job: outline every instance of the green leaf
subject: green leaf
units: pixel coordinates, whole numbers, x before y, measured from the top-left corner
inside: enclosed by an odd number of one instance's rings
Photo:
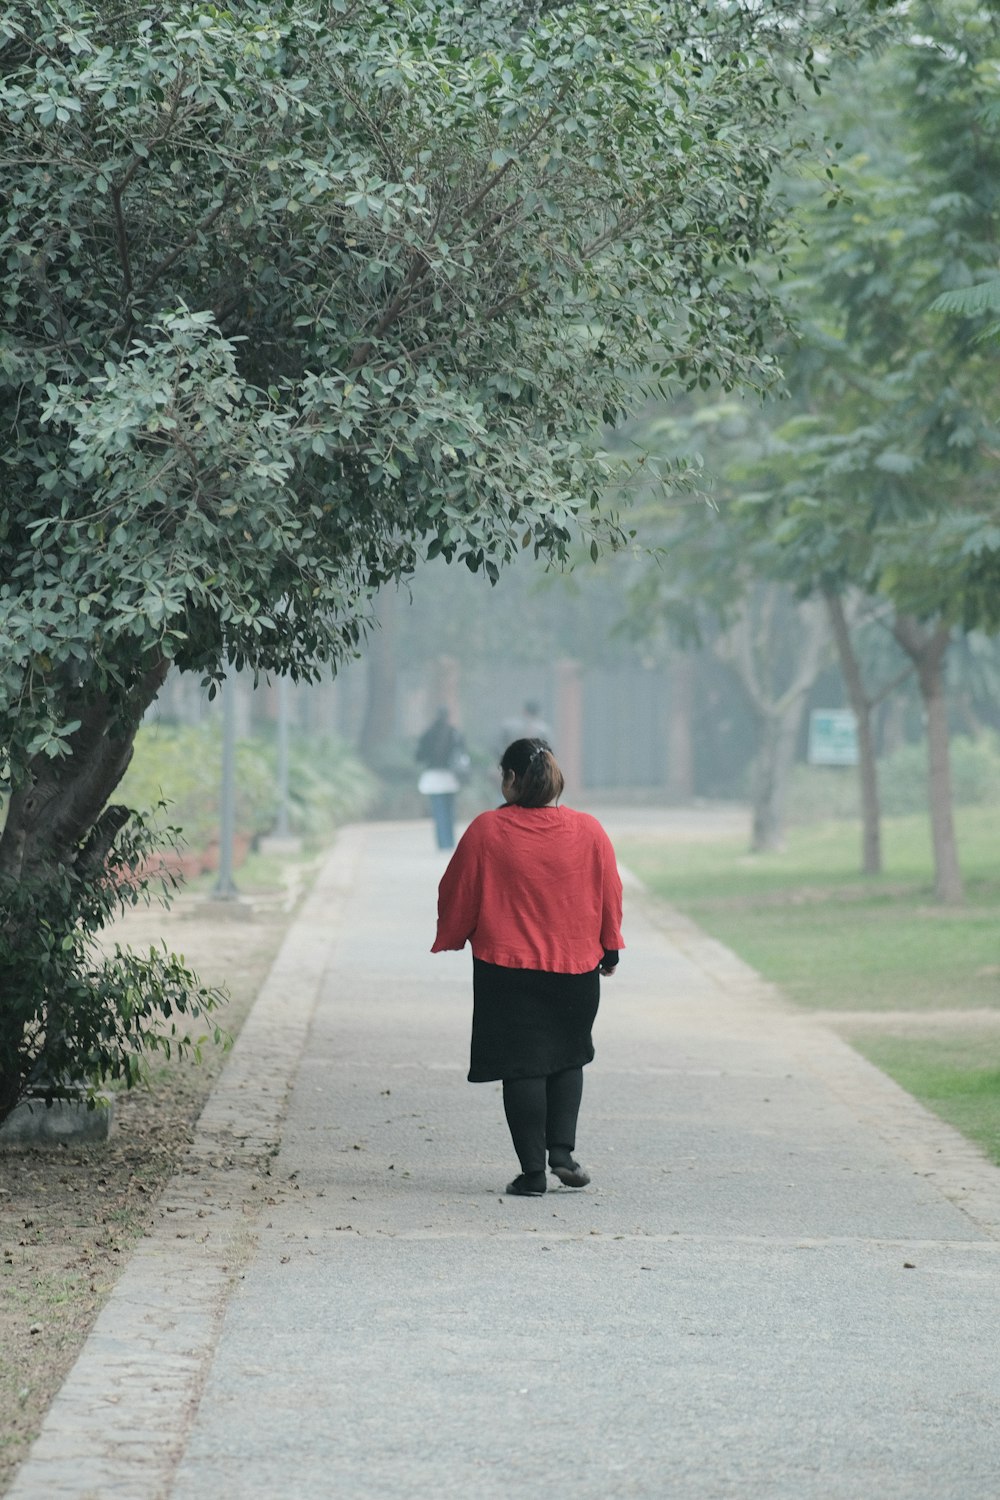
[[[1000,312],[1000,274],[971,286],[960,288],[940,294],[930,303],[930,311],[957,314],[968,317],[978,316],[985,312]]]

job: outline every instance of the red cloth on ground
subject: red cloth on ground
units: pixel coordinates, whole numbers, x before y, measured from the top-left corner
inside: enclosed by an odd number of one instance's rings
[[[596,968],[606,950],[621,949],[622,888],[612,844],[596,818],[566,807],[526,808],[508,805],[477,816],[464,833],[439,885],[437,936],[431,951],[460,950],[469,940],[475,957],[500,966],[576,974]]]

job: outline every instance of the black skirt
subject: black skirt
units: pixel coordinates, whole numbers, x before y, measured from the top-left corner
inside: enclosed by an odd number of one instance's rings
[[[599,970],[570,974],[508,968],[473,959],[474,1004],[469,1082],[541,1077],[590,1063],[595,1055],[591,1033],[599,1002]]]

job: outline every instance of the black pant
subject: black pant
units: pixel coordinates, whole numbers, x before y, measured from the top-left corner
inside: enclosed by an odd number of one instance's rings
[[[547,1147],[551,1161],[553,1157],[561,1164],[570,1158],[575,1147],[577,1121],[582,1094],[583,1067],[575,1067],[546,1077],[503,1080],[504,1108],[515,1151],[523,1173],[534,1173],[545,1169]]]

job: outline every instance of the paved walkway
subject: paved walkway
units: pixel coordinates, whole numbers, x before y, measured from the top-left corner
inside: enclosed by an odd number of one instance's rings
[[[190,1161],[163,1198],[160,1228],[138,1247],[10,1493],[17,1500],[257,1500],[415,1500],[435,1496],[543,1500],[996,1500],[1000,1481],[1000,1174],[822,1026],[792,1010],[728,952],[630,887],[622,971],[604,990],[595,1064],[587,1072],[578,1153],[594,1177],[586,1192],[557,1188],[540,1200],[505,1199],[501,1189],[514,1170],[497,1086],[465,1083],[471,982],[469,955],[428,955],[441,866],[425,825],[370,825],[345,831],[291,932],[204,1117]]]

